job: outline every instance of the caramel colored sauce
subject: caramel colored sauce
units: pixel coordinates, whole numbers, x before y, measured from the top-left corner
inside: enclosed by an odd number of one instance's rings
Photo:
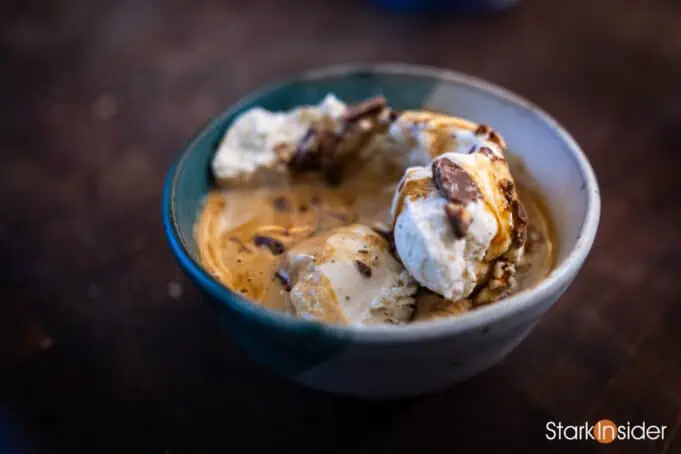
[[[306,175],[291,186],[246,189],[212,190],[204,202],[195,231],[203,266],[217,279],[230,289],[257,303],[272,309],[292,313],[286,280],[278,275],[282,253],[307,238],[321,236],[333,228],[359,223],[371,226],[377,223],[391,225],[390,208],[393,194],[402,174],[395,172],[386,172],[380,175],[359,169],[356,174],[337,187],[328,186],[318,175]],[[518,268],[519,289],[531,288],[544,278],[553,267],[555,256],[555,231],[545,203],[539,194],[516,180],[520,197],[527,211],[531,235],[536,239]],[[433,293],[420,291],[416,298],[417,319],[424,320],[441,316],[454,315],[470,310],[471,305],[464,302],[448,302]],[[406,184],[421,184],[423,193],[430,187],[417,180]]]
[[[427,197],[427,196],[433,188],[434,184],[430,178],[410,180],[406,181],[403,188],[399,193],[395,208],[395,216],[392,222],[392,230],[394,230],[396,221],[399,215],[403,211],[406,198],[412,200],[416,200]]]

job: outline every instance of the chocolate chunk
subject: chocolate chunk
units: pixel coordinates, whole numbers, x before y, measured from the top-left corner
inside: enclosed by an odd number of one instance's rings
[[[305,213],[309,211],[309,206],[305,204],[303,204],[299,206],[298,211],[301,213]]]
[[[499,184],[499,188],[509,205],[513,202],[514,188],[514,183],[510,180],[503,180],[498,183]]]
[[[317,136],[317,131],[313,128],[309,128],[304,136],[299,143],[293,156],[289,163],[290,167],[295,171],[301,171],[318,169],[321,164],[321,155],[319,151]]]
[[[320,156],[320,162],[322,166],[333,160],[334,156],[340,137],[333,131],[326,129],[317,131],[317,145]]]
[[[513,240],[513,245],[518,248],[525,244],[527,235],[527,224],[528,220],[526,212],[521,203],[517,200],[513,200],[511,203],[512,214],[514,223]]]
[[[359,260],[354,260],[355,263],[361,275],[366,278],[370,278],[372,275],[372,270],[370,266],[363,262]]]
[[[290,166],[293,171],[322,171],[327,181],[331,184],[339,184],[342,177],[342,170],[338,162],[336,162],[336,151],[341,138],[335,132],[328,129],[320,129],[310,128],[299,144],[295,154],[289,163]]]
[[[476,129],[474,132],[475,135],[485,135],[489,133],[490,132],[490,128],[486,125],[484,124],[480,124]]]
[[[264,247],[268,248],[273,255],[278,255],[282,254],[285,250],[284,245],[279,241],[271,237],[263,235],[256,235],[254,238],[254,244],[259,247]]]
[[[515,200],[511,203],[512,207],[514,218],[518,219],[519,223],[523,224],[527,224],[528,218],[525,210],[521,203],[517,200]]]
[[[288,200],[284,197],[276,197],[273,202],[274,206],[277,211],[285,212],[290,210],[290,205]]]
[[[291,290],[292,287],[290,283],[288,275],[284,272],[280,270],[274,274],[274,277],[280,281],[284,288],[287,292]]]
[[[494,131],[491,131],[489,134],[489,140],[494,143],[500,147],[504,146],[503,145],[501,137]]]
[[[343,167],[334,163],[333,165],[330,165],[323,169],[324,178],[327,183],[332,186],[336,186],[340,184],[342,180],[343,174]]]
[[[466,235],[472,221],[470,213],[462,206],[451,202],[446,204],[444,208],[448,219],[452,227],[455,237],[462,238]]]
[[[483,147],[480,147],[479,152],[486,156],[487,157],[492,161],[501,160],[501,158],[492,151],[493,150],[488,147]]]
[[[445,158],[440,158],[432,163],[433,180],[435,185],[443,196],[449,201],[464,204],[477,200],[481,197],[478,187],[465,170],[450,160]]]
[[[353,122],[365,116],[379,113],[387,104],[386,98],[382,96],[377,96],[349,106],[345,113],[342,115],[341,120],[348,122]]]

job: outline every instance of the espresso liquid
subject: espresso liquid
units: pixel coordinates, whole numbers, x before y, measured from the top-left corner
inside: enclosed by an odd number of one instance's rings
[[[314,174],[307,175],[291,186],[250,189],[215,190],[209,194],[202,209],[196,233],[203,265],[223,284],[253,301],[275,310],[291,312],[288,300],[287,283],[277,275],[281,253],[304,239],[323,234],[330,229],[355,223],[390,226],[390,207],[393,194],[402,172],[388,170],[382,175],[361,171],[338,187],[331,187]],[[517,180],[519,196],[528,214],[528,239],[524,261],[519,264],[516,278],[519,284],[516,291],[532,287],[544,278],[553,266],[555,251],[555,235],[548,212],[539,194]],[[464,312],[471,307],[466,301],[459,304],[448,302],[437,295],[424,291],[416,295],[417,319],[425,319]]]

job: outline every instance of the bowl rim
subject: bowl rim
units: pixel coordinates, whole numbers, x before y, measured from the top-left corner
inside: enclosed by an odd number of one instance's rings
[[[536,305],[564,291],[586,260],[594,241],[599,225],[601,206],[599,186],[593,169],[578,143],[552,116],[525,98],[491,82],[450,69],[401,63],[380,62],[376,63],[354,63],[328,66],[309,70],[265,85],[242,97],[229,108],[207,123],[192,136],[169,169],[163,188],[162,209],[164,229],[172,251],[185,272],[206,291],[223,304],[230,306],[244,316],[279,329],[324,331],[326,334],[355,341],[377,342],[410,341],[447,336],[486,327],[511,316],[531,309]],[[278,90],[292,83],[348,75],[354,73],[367,73],[397,75],[410,75],[470,86],[522,107],[535,115],[564,142],[583,179],[587,198],[585,214],[576,242],[559,265],[537,285],[496,302],[452,318],[439,319],[402,326],[385,325],[367,326],[339,326],[298,318],[270,310],[248,300],[219,283],[192,257],[177,225],[174,204],[176,183],[185,162],[201,138],[228,117],[267,93]]]

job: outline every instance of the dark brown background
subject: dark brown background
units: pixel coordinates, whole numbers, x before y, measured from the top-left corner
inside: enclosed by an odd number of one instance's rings
[[[681,304],[681,199],[678,181],[681,148],[681,4],[677,0],[563,1],[526,0],[519,9],[500,16],[465,18],[442,15],[431,19],[382,13],[361,1],[114,1],[3,1],[0,40],[0,233],[2,280],[0,371],[3,396],[0,413],[42,452],[244,452],[236,444],[249,442],[252,452],[488,452],[499,446],[511,452],[602,452],[596,443],[549,444],[543,439],[547,419],[576,423],[606,419],[669,425],[665,442],[615,442],[606,452],[681,452]],[[225,336],[174,263],[165,244],[160,222],[160,191],[164,173],[185,140],[201,125],[248,91],[272,79],[324,64],[368,60],[404,61],[453,68],[481,76],[525,95],[555,115],[584,146],[602,185],[603,211],[598,239],[582,274],[527,340],[499,366],[470,381],[440,394],[404,402],[370,403],[319,394],[288,383],[251,364]]]

